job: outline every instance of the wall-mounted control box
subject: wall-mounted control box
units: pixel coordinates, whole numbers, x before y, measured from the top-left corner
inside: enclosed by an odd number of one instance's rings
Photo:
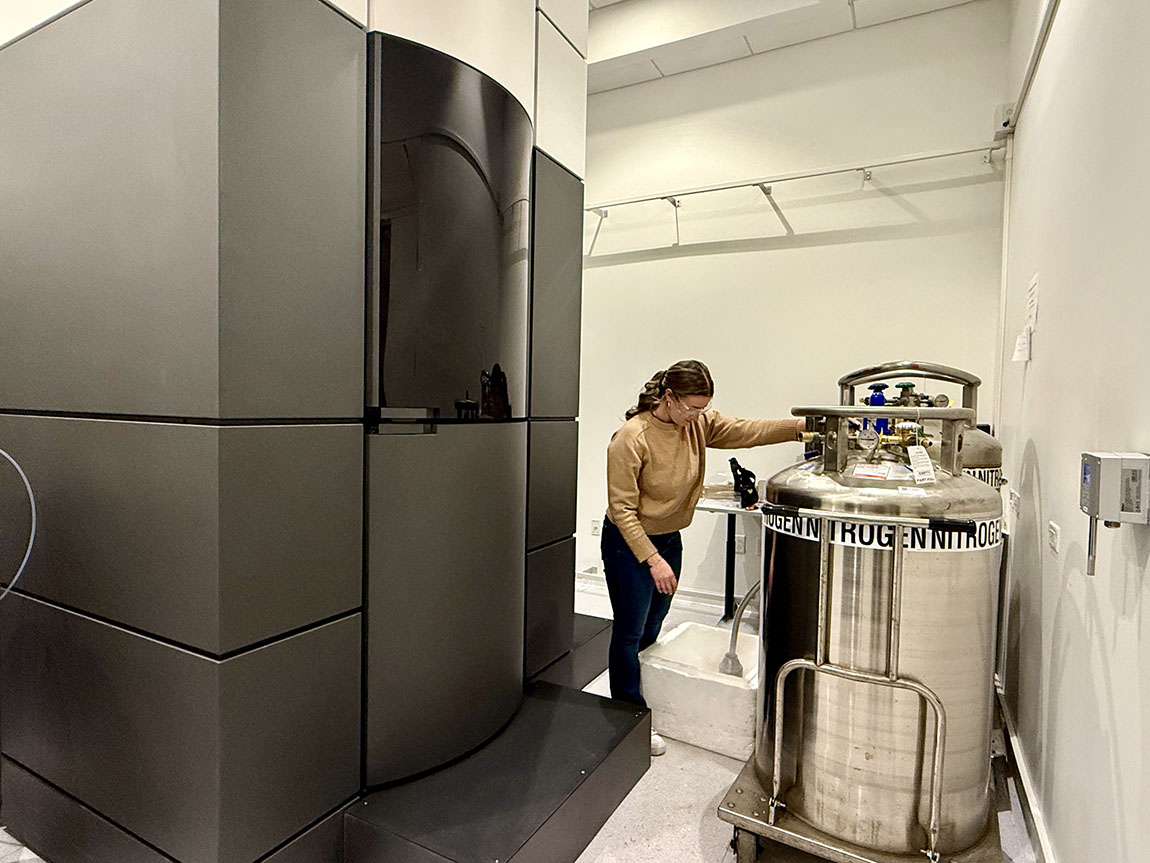
[[[1150,523],[1150,455],[1142,453],[1097,452],[1081,454],[1080,507],[1084,513],[1104,521],[1145,524]]]

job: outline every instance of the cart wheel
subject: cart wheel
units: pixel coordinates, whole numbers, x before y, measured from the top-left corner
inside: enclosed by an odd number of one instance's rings
[[[760,849],[758,834],[735,827],[735,843],[737,863],[757,863]]]

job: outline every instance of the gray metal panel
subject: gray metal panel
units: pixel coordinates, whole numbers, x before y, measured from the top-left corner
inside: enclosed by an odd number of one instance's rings
[[[4,682],[0,705],[0,739],[5,754],[98,812],[185,863],[217,862],[220,776],[218,663],[13,593],[0,606],[0,677]]]
[[[220,663],[14,593],[0,607],[0,676],[3,680],[0,738],[5,754],[109,819],[184,863],[250,863],[355,794],[359,785],[360,617],[356,614]],[[41,830],[40,817],[30,813],[24,823]]]
[[[582,269],[583,209],[583,182],[536,149],[533,196],[531,374],[530,417],[575,417],[578,413]]]
[[[356,425],[226,427],[0,415],[0,442],[24,466],[37,496],[40,522],[35,550],[19,586],[36,595],[218,655],[359,607],[362,577],[362,429]],[[0,523],[20,527],[0,533],[0,573],[14,573],[24,551],[28,513],[24,489],[11,468],[0,465]]]
[[[10,760],[3,759],[0,774],[4,804],[3,816],[7,831],[43,859],[63,863],[170,863],[170,859],[157,852],[105,819],[58,791]],[[339,863],[324,859],[321,863]],[[5,845],[6,852],[12,851]]]
[[[607,669],[612,621],[577,613],[574,617],[574,646],[570,652],[545,670],[537,679],[580,690]]]
[[[358,614],[230,659],[220,665],[220,770],[222,774],[220,863],[250,863],[358,792],[360,779],[361,619]]]
[[[217,73],[218,17],[216,3],[156,3],[152,0],[100,0],[82,6],[0,52],[0,190],[0,291],[4,304],[4,335],[0,342],[0,406],[44,410],[202,416],[215,415],[218,403]]]
[[[232,427],[219,430],[220,522],[220,652],[225,652],[358,607],[362,600],[363,464],[363,429],[361,425]]]
[[[275,3],[220,0],[220,177],[220,415],[228,417],[350,417],[363,415],[363,390],[366,41],[364,31],[318,0],[281,0]]]
[[[348,818],[345,824],[346,844],[345,859],[342,863],[380,863],[385,860],[389,863],[454,863],[450,859],[379,828],[375,825],[355,818]]]
[[[576,525],[578,434],[577,422],[543,422],[531,421],[529,439],[529,468],[527,546],[532,549],[574,534]]]
[[[574,635],[575,541],[573,537],[562,542],[528,553],[526,568],[525,672],[526,676],[533,676],[572,648]]]
[[[37,498],[39,522],[35,548],[19,584],[23,590],[214,653],[219,641],[218,574],[218,429],[205,426],[0,415],[0,443],[25,469]],[[0,572],[6,582],[24,554],[28,516],[27,494],[11,466],[0,468],[0,524],[11,525],[0,532]]]
[[[467,752],[494,734],[512,716],[521,699],[523,650],[526,423],[440,425],[433,435],[368,435],[368,527],[366,760],[368,785],[375,785],[429,769]]]

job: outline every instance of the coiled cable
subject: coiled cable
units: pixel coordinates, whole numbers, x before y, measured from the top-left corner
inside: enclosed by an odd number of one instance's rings
[[[5,451],[0,448],[0,454],[13,465],[23,481],[26,489],[31,507],[31,531],[26,550],[16,574],[0,596],[0,602],[4,599],[16,584],[23,572],[29,559],[35,539],[37,523],[37,510],[33,491],[30,483],[24,471],[15,459]]]

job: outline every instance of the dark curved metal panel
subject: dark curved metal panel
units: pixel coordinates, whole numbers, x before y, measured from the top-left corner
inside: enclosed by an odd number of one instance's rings
[[[371,175],[369,231],[373,313],[367,327],[375,343],[368,376],[379,384],[368,400],[385,408],[431,408],[443,416],[455,416],[457,400],[475,400],[480,418],[526,417],[527,409],[527,330],[529,294],[530,169],[533,133],[529,118],[518,101],[489,77],[446,54],[384,34],[370,35],[369,125],[374,139],[368,162]],[[481,374],[497,365],[506,376],[507,411],[493,408],[481,398]]]
[[[368,435],[366,640],[366,784],[376,785],[422,772],[451,760],[482,744],[512,717],[522,696],[523,649],[526,423],[440,425],[434,434]]]

